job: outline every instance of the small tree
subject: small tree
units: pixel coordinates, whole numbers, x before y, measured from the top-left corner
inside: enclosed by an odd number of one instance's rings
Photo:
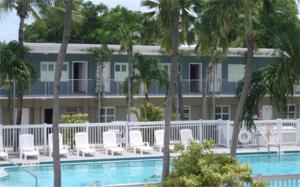
[[[145,102],[138,108],[134,108],[133,107],[132,112],[134,112],[138,119],[138,121],[158,121],[163,120],[164,116],[164,109],[161,107],[155,106],[151,103],[149,102]]]
[[[242,186],[246,185],[253,186],[263,186],[265,184],[254,181],[251,177],[251,168],[248,166],[239,164],[235,158],[224,154],[216,154],[212,152],[212,142],[206,141],[202,145],[192,142],[187,151],[181,150],[181,153],[179,157],[174,159],[173,164],[173,169],[167,180],[164,184],[164,186],[169,187],[187,187],[226,186]]]

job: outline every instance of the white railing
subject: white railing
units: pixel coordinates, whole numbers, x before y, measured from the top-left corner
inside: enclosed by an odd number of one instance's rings
[[[255,180],[262,181],[267,185],[265,186],[272,187],[296,187],[300,186],[300,174],[289,174],[287,175],[280,175],[262,176],[255,176],[253,177]]]
[[[154,131],[160,129],[164,129],[164,121],[158,121],[154,122],[127,122],[97,123],[73,124],[59,124],[60,133],[63,135],[63,143],[74,149],[74,137],[76,132],[88,132],[90,143],[100,146],[101,148],[103,131],[113,130],[117,133],[119,142],[128,148],[128,135],[130,130],[141,130],[145,142],[149,142],[151,146],[155,145]],[[212,140],[217,145],[226,147],[230,147],[233,129],[233,121],[211,120],[199,120],[195,121],[174,121],[171,123],[170,136],[171,141],[180,142],[180,129],[191,129],[195,140],[202,142],[205,140]],[[257,129],[262,127],[272,128],[274,133],[280,144],[285,145],[293,145],[300,144],[300,120],[265,120],[255,121],[256,129],[252,127],[249,131],[252,135],[251,140],[246,144],[240,144],[240,146],[265,146],[267,143]],[[0,125],[0,130],[3,140],[4,147],[10,152],[17,152],[18,136],[25,133],[34,134],[34,144],[46,152],[48,143],[48,134],[52,132],[52,124],[36,124],[34,125]]]

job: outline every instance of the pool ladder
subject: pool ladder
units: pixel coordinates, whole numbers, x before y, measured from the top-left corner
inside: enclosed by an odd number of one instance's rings
[[[35,180],[35,187],[38,187],[38,177],[36,175],[24,168],[19,165],[11,160],[7,159],[5,159],[6,161],[12,164],[23,171],[32,176]],[[24,163],[22,163],[22,166],[24,166]]]

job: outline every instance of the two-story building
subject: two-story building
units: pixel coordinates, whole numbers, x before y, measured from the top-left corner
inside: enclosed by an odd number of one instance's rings
[[[87,50],[92,47],[100,47],[100,45],[82,44],[69,44],[68,50],[62,72],[60,96],[62,114],[89,113],[89,122],[96,122],[97,116],[97,98],[95,92],[95,82],[96,64],[94,56]],[[24,96],[23,123],[27,124],[40,123],[52,123],[52,102],[53,82],[57,56],[59,50],[60,44],[48,43],[26,43],[26,46],[30,48],[30,52],[26,56],[27,60],[33,64],[37,71],[39,80],[33,85],[29,93]],[[236,111],[238,100],[235,95],[237,82],[243,78],[246,59],[245,55],[246,49],[240,48],[230,48],[226,57],[218,64],[214,74],[215,79],[214,86],[215,108],[213,109],[211,103],[207,109],[211,118],[220,119],[233,119]],[[115,120],[120,121],[126,120],[126,111],[127,103],[125,93],[124,95],[122,85],[128,74],[128,69],[127,54],[116,52],[112,56],[110,62],[107,62],[103,71],[105,90],[105,96],[103,102],[103,109],[101,112],[101,121],[106,122]],[[186,53],[190,55],[182,56],[182,83],[185,113],[186,119],[194,120],[201,119],[202,109],[202,99],[203,83],[207,66],[209,61],[209,57],[205,56],[194,55]],[[160,62],[159,67],[170,72],[170,55],[162,53],[159,46],[144,46],[138,45],[134,47],[134,52],[138,52],[144,55],[150,56],[158,58]],[[256,69],[276,61],[275,49],[260,49],[255,52],[254,59],[254,68]],[[153,83],[149,91],[150,100],[156,105],[163,106],[165,99],[165,89],[161,87],[158,83]],[[268,96],[262,101],[259,111],[259,118],[270,119],[281,115],[268,103]],[[5,90],[0,88],[0,123],[7,124],[7,96]],[[287,116],[291,118],[295,118],[299,116],[297,109],[300,103],[299,99],[295,98],[288,108]],[[134,105],[139,105],[144,99],[142,85],[138,92],[134,97]],[[116,45],[109,45],[109,47],[115,50],[119,50],[120,46]],[[182,47],[181,50],[191,51],[195,48],[189,47]],[[210,91],[214,90],[211,86]]]

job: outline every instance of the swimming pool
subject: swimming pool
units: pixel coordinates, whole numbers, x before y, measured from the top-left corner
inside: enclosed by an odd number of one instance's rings
[[[138,183],[159,182],[162,178],[153,176],[161,173],[162,167],[162,158],[151,158],[149,159],[143,159],[111,161],[100,161],[86,162],[64,163],[62,165],[62,186],[82,187],[89,186],[93,184],[102,185],[106,186],[106,185],[129,184]],[[261,174],[264,175],[300,173],[300,153],[285,153],[279,157],[275,154],[262,154],[240,155],[238,156],[238,160],[242,163],[250,164],[253,170],[253,175]],[[21,170],[15,167],[10,166],[5,168],[9,174],[7,177],[0,179],[0,187],[31,187],[35,185],[34,178]],[[32,167],[26,167],[26,169],[38,176],[38,183],[40,187],[53,186],[53,170],[52,165],[46,164],[41,164],[40,166]]]

